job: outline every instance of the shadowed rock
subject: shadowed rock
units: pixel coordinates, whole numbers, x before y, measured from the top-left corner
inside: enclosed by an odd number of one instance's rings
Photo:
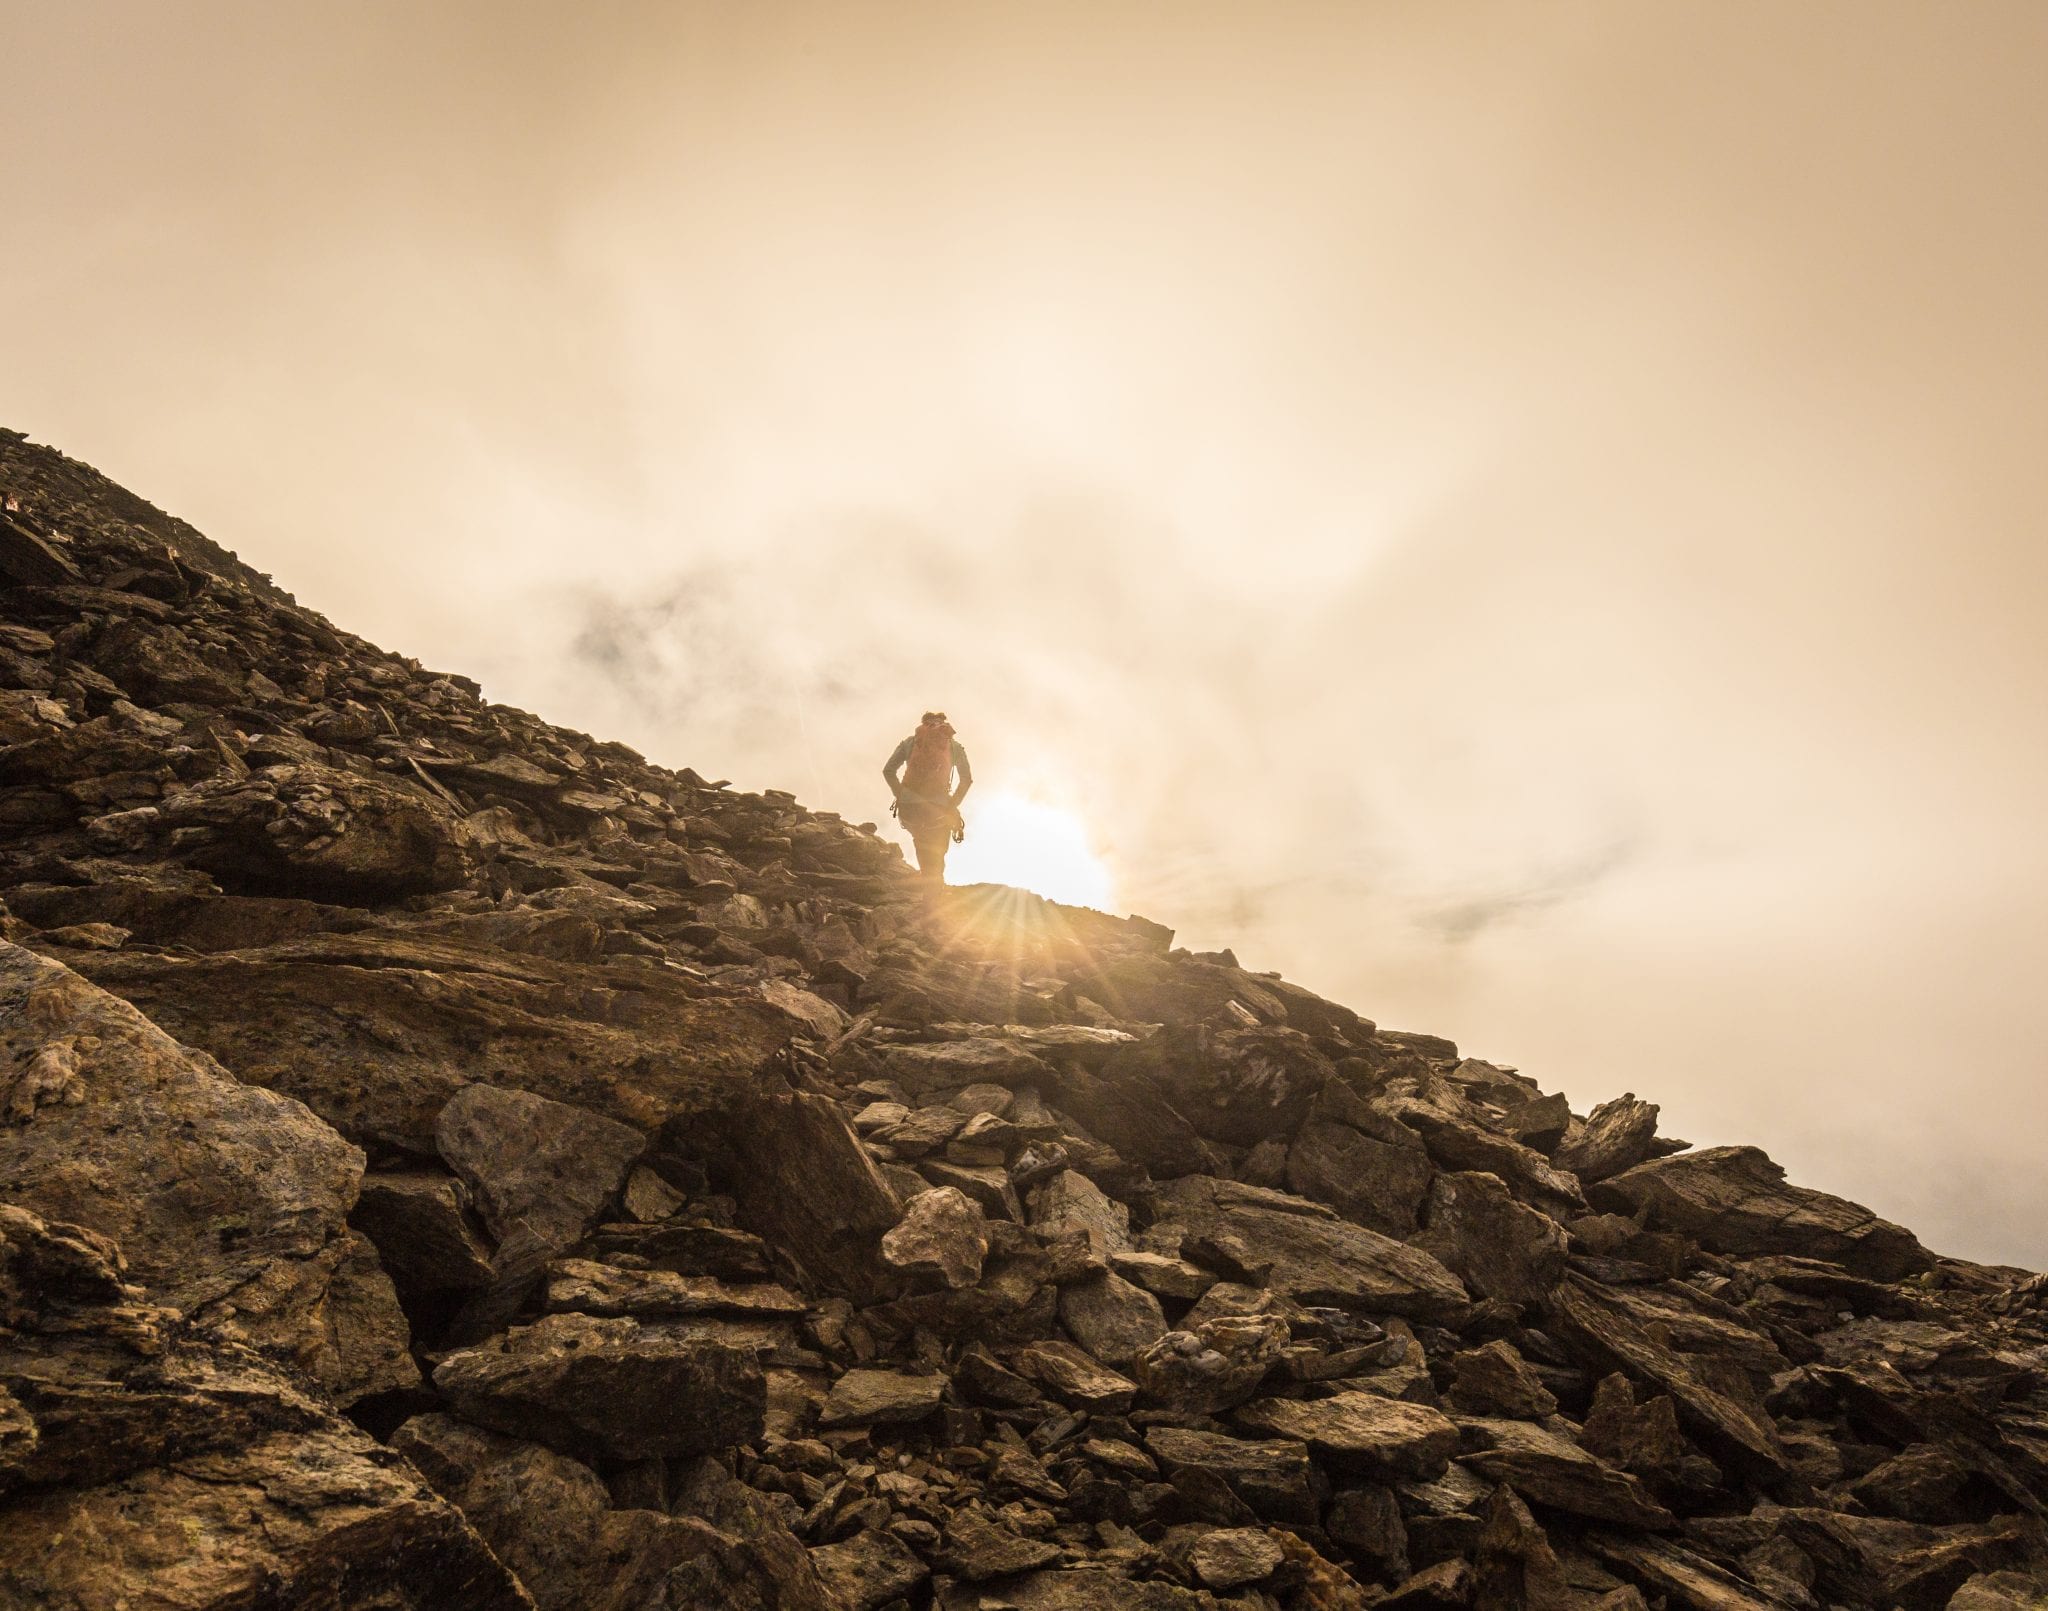
[[[1567,1237],[1563,1228],[1546,1215],[1515,1200],[1504,1183],[1491,1174],[1458,1172],[1437,1175],[1430,1187],[1424,1233],[1416,1239],[1479,1295],[1520,1304],[1539,1304],[1562,1279],[1567,1265]]]
[[[1285,1180],[1290,1191],[1328,1204],[1349,1220],[1398,1238],[1413,1232],[1434,1168],[1419,1134],[1377,1110],[1340,1081],[1332,1080],[1320,1090],[1287,1154]]]

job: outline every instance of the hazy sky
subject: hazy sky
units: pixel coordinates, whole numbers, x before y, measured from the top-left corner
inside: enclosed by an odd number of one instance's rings
[[[1433,1029],[1589,1104],[1633,1088],[1693,1141],[1762,1143],[1802,1181],[1859,1197],[1945,1250],[2048,1266],[2048,836],[2048,454],[2048,7],[2018,4],[1071,4],[112,4],[1,0],[0,419],[87,460],[208,532],[342,624],[555,719],[858,819],[881,814],[880,759],[928,704],[952,713],[982,781],[1076,811],[1133,908],[1404,1027]]]

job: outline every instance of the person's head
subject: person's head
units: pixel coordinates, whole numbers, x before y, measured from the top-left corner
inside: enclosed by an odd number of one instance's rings
[[[926,711],[921,718],[921,725],[947,725],[947,717],[943,711]]]

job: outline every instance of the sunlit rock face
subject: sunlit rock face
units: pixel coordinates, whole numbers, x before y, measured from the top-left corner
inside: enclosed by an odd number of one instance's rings
[[[1474,1606],[1922,1607],[2031,1604],[2047,1593],[2048,1327],[2041,1279],[1942,1259],[1859,1206],[1793,1185],[1754,1148],[1691,1150],[1633,1096],[1586,1115],[1525,1078],[1213,954],[1175,950],[1169,929],[991,882],[933,892],[869,826],[728,788],[482,699],[476,686],[355,640],[83,466],[9,436],[0,447],[0,1605],[362,1608]],[[1018,877],[1089,870],[1057,843]]]

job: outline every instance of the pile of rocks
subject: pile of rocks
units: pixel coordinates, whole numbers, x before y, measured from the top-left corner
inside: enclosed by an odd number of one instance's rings
[[[1223,953],[1177,951],[1167,930],[984,887],[929,900],[873,827],[727,787],[550,725],[338,631],[184,527],[57,453],[0,437],[0,1344],[0,1604],[67,1607],[1136,1608],[2010,1607],[2048,1596],[2048,1302],[2038,1277],[1940,1258],[1860,1206],[1793,1185],[1755,1148],[1689,1149],[1631,1095],[1576,1114],[1563,1096],[1431,1036],[1391,1031]]]

